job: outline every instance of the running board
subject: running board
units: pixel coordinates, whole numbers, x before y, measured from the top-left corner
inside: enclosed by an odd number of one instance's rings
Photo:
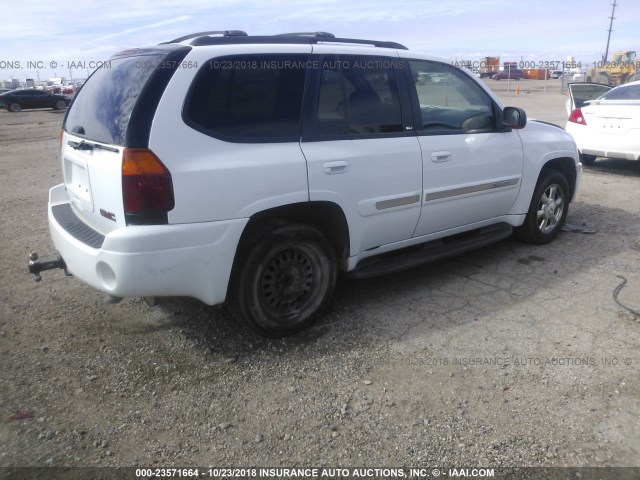
[[[442,239],[437,240],[413,247],[409,247],[398,251],[367,258],[358,263],[355,269],[348,274],[353,278],[362,279],[375,277],[397,272],[437,261],[488,245],[509,237],[513,231],[513,227],[505,223],[500,223],[469,232]]]

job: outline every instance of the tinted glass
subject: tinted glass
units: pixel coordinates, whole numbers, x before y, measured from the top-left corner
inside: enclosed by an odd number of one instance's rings
[[[164,55],[146,55],[112,60],[96,71],[85,83],[82,88],[76,96],[65,122],[65,130],[99,142],[117,145],[123,145],[132,110],[141,91],[156,65],[160,63]]]
[[[212,136],[226,137],[230,140],[255,139],[293,141],[299,138],[299,129],[306,70],[309,65],[308,55],[280,54],[270,55],[245,55],[212,59],[203,66],[197,75],[186,102],[185,111],[185,121],[194,128]]]
[[[585,84],[574,83],[569,85],[569,87],[574,104],[574,108],[581,108],[585,105],[587,101],[596,99],[605,93],[611,91],[611,87],[605,85],[585,83]]]
[[[394,62],[388,58],[345,56],[327,58],[323,61],[317,108],[317,124],[319,132],[326,135],[357,134],[368,135],[372,134],[402,132],[402,120]]]
[[[615,88],[602,95],[601,99],[612,100],[640,100],[640,84],[636,85],[624,86]]]
[[[429,132],[443,132],[460,133],[477,130],[490,130],[495,128],[492,100],[476,82],[463,72],[449,65],[437,62],[413,60],[410,63],[423,124],[421,130]]]

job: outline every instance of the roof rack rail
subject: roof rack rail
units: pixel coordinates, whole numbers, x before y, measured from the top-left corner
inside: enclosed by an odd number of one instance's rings
[[[316,32],[299,32],[285,33],[274,35],[275,36],[310,36],[320,38],[335,38],[335,35],[331,33],[327,32],[318,31]]]
[[[222,31],[210,31],[195,33],[183,36],[172,40],[167,42],[163,42],[163,44],[170,43],[177,43],[194,38],[212,35],[220,35],[224,37],[239,36],[249,36],[246,32],[239,30],[226,30]]]
[[[353,44],[371,45],[377,47],[384,48],[408,50],[406,46],[395,42],[345,38],[338,38],[334,36],[321,36],[302,34],[279,34],[281,35],[259,36],[229,36],[223,37],[201,36],[193,40],[190,45],[195,46],[233,44],[271,44],[275,43],[296,44],[316,44],[324,42],[330,43]]]
[[[333,39],[318,38],[316,43],[323,41],[338,43],[344,43],[346,44],[351,43],[367,45],[371,45],[376,47],[398,49],[407,50],[409,49],[405,46],[396,42],[388,41],[381,41],[360,39],[344,38],[331,38]]]

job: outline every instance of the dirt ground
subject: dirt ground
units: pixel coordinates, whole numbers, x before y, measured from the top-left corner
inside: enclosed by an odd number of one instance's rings
[[[225,309],[186,299],[172,299],[152,308],[137,298],[105,305],[102,294],[59,271],[44,273],[42,283],[34,283],[26,271],[29,253],[36,250],[43,259],[56,256],[48,233],[46,210],[48,189],[61,181],[58,147],[62,113],[44,110],[12,114],[0,110],[0,200],[2,207],[0,230],[0,466],[274,467],[317,466],[344,467],[500,467],[509,466],[640,467],[640,319],[614,302],[611,292],[626,278],[619,301],[640,310],[640,163],[604,159],[585,169],[579,195],[569,210],[568,223],[597,233],[563,232],[551,245],[536,247],[509,240],[444,262],[364,282],[341,278],[331,309],[315,327],[295,337],[277,341],[259,338],[235,323]],[[518,96],[513,83],[489,81],[507,104],[525,107],[529,117],[564,124],[566,97],[559,93],[559,81],[550,80],[548,93],[541,92],[543,82],[521,81]]]

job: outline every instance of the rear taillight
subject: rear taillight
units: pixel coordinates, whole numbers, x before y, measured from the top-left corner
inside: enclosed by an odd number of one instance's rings
[[[583,125],[587,125],[582,112],[580,108],[575,108],[571,113],[568,119],[569,122],[575,123]]]
[[[156,224],[167,223],[167,212],[175,207],[172,183],[170,172],[151,150],[142,148],[125,148],[123,152],[122,171],[122,185],[124,210],[127,224],[137,225],[144,224]]]

